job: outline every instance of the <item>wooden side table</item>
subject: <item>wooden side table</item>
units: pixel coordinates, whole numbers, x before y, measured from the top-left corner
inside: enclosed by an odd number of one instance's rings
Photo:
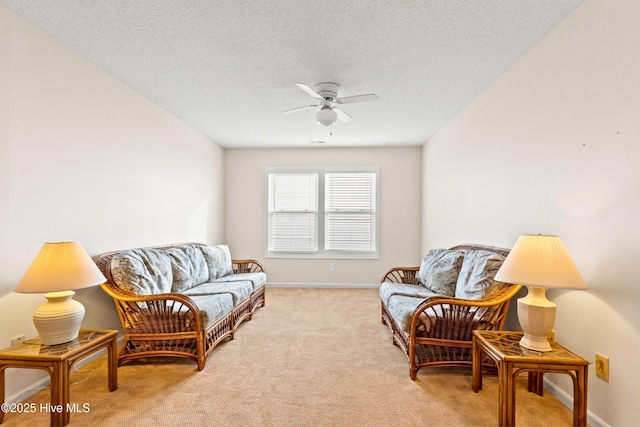
[[[64,426],[69,423],[70,413],[69,409],[73,410],[74,406],[70,405],[69,386],[69,379],[72,367],[75,362],[106,347],[108,355],[108,386],[110,391],[117,390],[117,330],[97,330],[81,329],[77,339],[67,343],[51,346],[42,345],[39,338],[28,340],[20,344],[0,351],[0,400],[4,405],[5,393],[5,369],[10,368],[22,368],[43,369],[49,373],[51,380],[51,406],[43,407],[26,407],[32,412],[42,410],[51,412],[51,426]],[[4,420],[5,404],[0,412],[0,424]],[[25,406],[15,407],[25,409]],[[11,410],[11,406],[5,409]]]
[[[543,353],[529,350],[520,346],[519,342],[523,335],[523,332],[491,331],[485,331],[473,330],[472,390],[476,392],[482,389],[482,361],[483,353],[495,361],[498,367],[499,395],[499,426],[515,426],[515,377],[522,372],[529,372],[528,385],[528,391],[543,395],[542,383],[544,372],[565,373],[572,377],[574,388],[573,426],[587,426],[587,389],[588,361],[578,356],[556,343],[551,344],[552,351]]]

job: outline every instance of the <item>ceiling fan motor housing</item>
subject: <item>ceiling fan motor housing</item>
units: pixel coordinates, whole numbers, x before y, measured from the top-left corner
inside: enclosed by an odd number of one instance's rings
[[[315,89],[318,94],[325,99],[328,99],[333,102],[337,99],[337,94],[340,86],[337,84],[329,82],[325,82],[323,83],[319,83],[315,85]]]

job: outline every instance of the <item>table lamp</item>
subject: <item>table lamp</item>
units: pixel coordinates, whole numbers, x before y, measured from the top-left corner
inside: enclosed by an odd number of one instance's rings
[[[72,299],[75,290],[105,283],[106,279],[78,241],[70,242],[49,242],[45,243],[19,283],[15,291],[19,293],[45,293],[45,297],[48,301],[37,309],[33,316],[33,320],[43,345],[55,345],[65,343],[76,339],[85,313],[84,306],[79,302]]]
[[[521,235],[513,247],[495,276],[495,280],[507,283],[519,284],[527,286],[528,294],[517,301],[518,319],[525,334],[519,343],[522,347],[540,352],[548,352],[552,350],[548,340],[548,336],[554,325],[556,313],[556,304],[548,300],[545,295],[547,288],[587,289],[586,285],[578,270],[561,240],[558,236],[542,235]]]

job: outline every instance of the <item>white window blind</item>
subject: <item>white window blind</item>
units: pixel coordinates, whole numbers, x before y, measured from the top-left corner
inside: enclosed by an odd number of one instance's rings
[[[353,172],[345,173],[326,173],[325,178],[325,251],[340,251],[371,252],[375,251],[376,211],[376,173]]]
[[[268,217],[268,252],[314,252],[318,250],[318,173],[270,173],[268,177]]]

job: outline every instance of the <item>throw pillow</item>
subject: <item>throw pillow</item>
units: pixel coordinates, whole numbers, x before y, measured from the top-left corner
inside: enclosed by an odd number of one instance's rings
[[[443,296],[454,296],[459,273],[463,259],[463,252],[446,249],[433,249],[423,258],[418,275],[418,282],[430,291]]]
[[[480,250],[472,250],[465,253],[459,277],[456,286],[455,293],[455,297],[475,300],[484,298],[499,290],[504,284],[494,280],[495,275],[504,261],[505,257],[490,251]]]

